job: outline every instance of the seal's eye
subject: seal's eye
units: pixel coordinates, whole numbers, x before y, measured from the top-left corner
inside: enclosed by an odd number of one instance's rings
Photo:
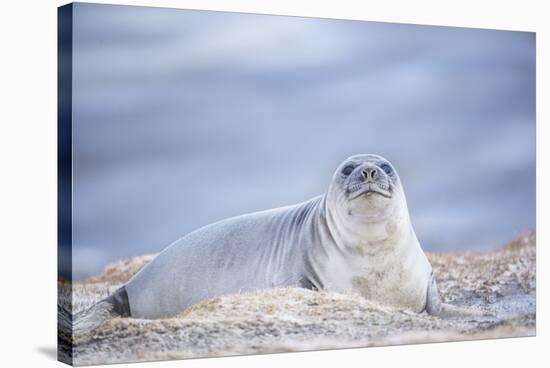
[[[353,171],[355,168],[355,166],[351,165],[347,165],[349,166],[345,166],[342,170],[342,174],[346,176],[350,175]]]
[[[382,164],[380,167],[386,174],[390,175],[392,172],[392,168],[387,164]]]

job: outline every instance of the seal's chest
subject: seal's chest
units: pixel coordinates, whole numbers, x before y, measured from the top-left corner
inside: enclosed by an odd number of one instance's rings
[[[400,308],[415,310],[422,309],[425,302],[426,291],[424,272],[419,267],[411,266],[411,263],[402,257],[390,257],[385,258],[377,257],[363,257],[357,262],[353,262],[355,267],[350,267],[348,275],[350,285],[352,290],[358,293],[366,299]]]
[[[407,271],[398,265],[385,265],[382,267],[378,267],[368,266],[357,269],[349,275],[351,285],[353,289],[366,297],[370,298],[382,293],[386,294],[386,298],[391,293],[398,291],[399,292],[403,285],[407,277]]]

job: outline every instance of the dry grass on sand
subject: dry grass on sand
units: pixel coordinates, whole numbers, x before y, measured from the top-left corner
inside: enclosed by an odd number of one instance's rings
[[[504,247],[486,252],[428,253],[438,280],[440,292],[446,302],[492,312],[494,316],[475,320],[446,320],[427,315],[395,310],[372,303],[352,293],[347,294],[291,288],[265,290],[259,292],[218,297],[190,307],[174,318],[154,320],[118,318],[106,322],[87,335],[74,339],[73,364],[80,365],[245,354],[418,343],[521,336],[533,336],[535,332],[535,232],[525,232]],[[143,256],[111,264],[99,275],[73,284],[73,307],[76,312],[87,307],[116,289],[154,257]],[[60,291],[67,291],[68,284],[60,283]]]

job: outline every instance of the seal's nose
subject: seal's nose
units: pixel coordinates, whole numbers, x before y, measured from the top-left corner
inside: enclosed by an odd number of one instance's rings
[[[363,180],[370,181],[376,180],[375,179],[377,175],[377,171],[375,168],[369,167],[365,167],[361,172],[361,173]]]

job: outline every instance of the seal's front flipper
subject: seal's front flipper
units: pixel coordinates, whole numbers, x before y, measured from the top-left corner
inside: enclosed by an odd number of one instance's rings
[[[425,309],[428,314],[442,318],[451,319],[473,319],[478,320],[485,319],[489,317],[494,317],[494,315],[489,312],[463,307],[456,306],[442,302],[437,286],[437,285],[433,271],[430,276],[430,279],[427,290],[426,304]]]

